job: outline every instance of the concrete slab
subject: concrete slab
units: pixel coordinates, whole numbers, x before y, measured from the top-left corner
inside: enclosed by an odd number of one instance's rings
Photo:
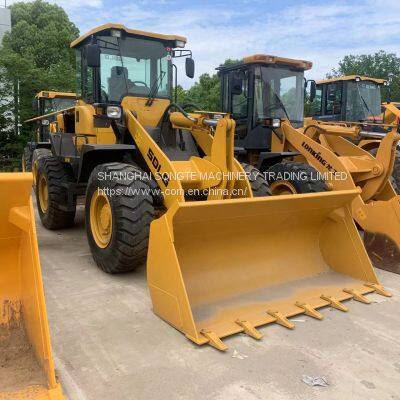
[[[100,271],[93,262],[86,240],[82,210],[78,211],[77,225],[73,229],[56,232],[43,230],[38,219],[39,244],[53,345],[58,373],[70,400],[128,400],[203,399],[223,400],[284,399],[363,399],[400,400],[400,276],[378,270],[381,281],[395,296],[390,299],[371,294],[376,302],[366,305],[353,301],[346,303],[350,308],[348,314],[327,308],[322,310],[325,320],[318,321],[305,316],[294,318],[296,328],[293,332],[277,325],[271,325],[260,329],[264,335],[263,341],[256,341],[244,335],[237,335],[225,340],[231,349],[226,353],[221,353],[209,346],[197,347],[152,313],[147,287],[144,267],[133,273],[112,277]],[[302,382],[303,375],[327,377],[329,387],[311,387]]]

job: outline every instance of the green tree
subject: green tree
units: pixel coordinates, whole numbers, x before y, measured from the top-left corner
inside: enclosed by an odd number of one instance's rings
[[[193,103],[203,110],[210,111],[221,111],[220,100],[220,80],[217,73],[211,75],[209,73],[201,74],[198,81],[180,97],[186,103]],[[233,65],[240,62],[240,60],[227,59],[221,66]]]
[[[400,101],[400,59],[395,53],[388,53],[382,50],[374,54],[354,55],[347,55],[339,62],[339,66],[331,71],[328,75],[328,77],[332,77],[346,75],[362,75],[377,78],[389,79],[390,83],[391,101]],[[383,90],[382,93],[383,101],[388,101],[389,90]]]
[[[39,0],[27,3],[23,2],[15,3],[11,7],[12,30],[4,36],[2,45],[0,49],[0,67],[2,74],[0,88],[0,97],[4,99],[1,107],[10,113],[14,111],[15,107],[14,99],[18,98],[18,112],[21,122],[33,116],[32,101],[36,93],[42,90],[75,91],[75,59],[73,51],[69,47],[71,41],[78,37],[79,31],[61,7]],[[19,157],[33,127],[27,124],[21,124],[21,135],[17,136],[15,130],[10,132],[10,118],[0,117],[0,132],[2,132],[0,143],[2,150],[8,143],[12,147],[13,155]]]

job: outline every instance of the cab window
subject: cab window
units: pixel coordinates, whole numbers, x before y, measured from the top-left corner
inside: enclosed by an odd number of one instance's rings
[[[333,115],[337,115],[341,113],[342,95],[342,85],[338,83],[332,83],[327,86],[326,95],[326,114]]]
[[[241,82],[241,94],[232,93],[231,103],[232,105],[232,112],[235,118],[247,118],[247,108],[248,86],[248,75],[247,71],[235,71],[234,74],[240,74]]]
[[[316,88],[315,97],[312,103],[311,104],[311,115],[321,115],[322,105],[322,90],[321,86]]]

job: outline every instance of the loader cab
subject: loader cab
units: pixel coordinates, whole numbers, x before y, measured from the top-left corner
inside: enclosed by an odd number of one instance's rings
[[[49,140],[49,136],[52,126],[56,121],[56,115],[48,115],[74,106],[76,102],[76,93],[66,92],[42,91],[36,95],[32,104],[36,117],[45,116],[47,117],[37,121],[36,138],[36,142],[46,142]]]
[[[186,65],[187,75],[192,78],[194,74],[194,67],[191,50],[182,50],[186,42],[186,38],[173,35],[165,35],[129,29],[122,25],[116,24],[107,24],[94,29],[73,42],[70,46],[76,49],[77,75],[77,85],[80,97],[86,104],[121,105],[126,97],[146,100],[147,104],[153,103],[155,99],[165,100],[167,104],[171,101],[175,69],[171,60],[175,57],[187,57]]]
[[[317,82],[316,92],[317,94],[312,105],[312,114],[315,119],[325,121],[368,122],[382,122],[381,113],[381,87],[386,84],[386,80],[353,75],[329,79],[323,81]]]
[[[289,59],[266,55],[255,55],[244,59],[238,64],[217,68],[220,77],[221,87],[221,103],[223,111],[229,113],[236,121],[235,147],[248,150],[267,151],[271,149],[271,135],[275,124],[280,124],[281,119],[289,119],[293,126],[298,127],[303,126],[304,108],[304,92],[305,86],[304,71],[311,68],[312,63],[301,60]]]

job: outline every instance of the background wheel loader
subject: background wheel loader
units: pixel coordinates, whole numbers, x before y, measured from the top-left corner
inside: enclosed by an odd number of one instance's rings
[[[312,104],[312,110],[313,118],[306,118],[305,124],[338,124],[344,126],[359,126],[358,136],[349,138],[352,142],[375,156],[381,140],[393,127],[399,125],[400,111],[395,103],[381,103],[381,88],[387,85],[387,80],[361,76],[353,75],[328,79],[317,82],[316,87],[315,98]],[[400,191],[400,152],[397,150],[392,173],[392,185],[398,194]]]
[[[42,284],[33,210],[31,196],[32,174],[24,173],[0,173],[0,252],[1,256],[0,269],[0,400],[28,399],[37,400],[64,400],[62,390],[56,378],[51,350],[49,330]]]
[[[186,73],[191,78],[195,73],[190,50],[184,50],[186,38],[134,30],[121,25],[107,24],[91,30],[70,45],[76,49],[81,82],[81,96],[74,109],[64,111],[57,116],[58,132],[50,135],[52,156],[41,157],[38,163],[36,193],[41,222],[49,229],[56,229],[73,224],[77,196],[84,195],[87,237],[94,260],[101,269],[109,273],[131,271],[147,259],[147,281],[155,313],[199,345],[208,343],[220,350],[228,349],[220,338],[243,331],[257,340],[263,336],[255,327],[276,322],[288,328],[295,327],[287,318],[302,313],[321,319],[322,315],[317,308],[331,305],[343,311],[348,309],[340,302],[351,298],[368,303],[364,294],[374,291],[385,295],[389,294],[379,285],[349,210],[350,205],[359,193],[356,189],[294,196],[268,197],[268,185],[256,169],[239,163],[234,156],[235,121],[226,115],[205,112],[189,113],[171,101],[174,78],[173,58],[186,56]]]
[[[57,112],[74,106],[76,99],[76,94],[67,92],[41,91],[35,97],[32,103],[33,109],[37,116],[24,122],[29,123],[36,123],[36,128],[34,133],[24,149],[22,160],[22,171],[31,171],[37,167],[37,160],[45,154],[49,154],[49,134],[56,131],[56,118]]]
[[[222,110],[231,114],[237,123],[235,141],[236,151],[240,160],[251,163],[267,174],[272,194],[307,193],[330,190],[361,189],[361,192],[352,203],[352,215],[359,226],[367,233],[365,237],[368,248],[380,267],[400,273],[400,205],[396,194],[390,182],[392,171],[396,158],[396,146],[400,137],[397,131],[397,126],[391,125],[385,135],[375,144],[377,147],[375,156],[344,137],[351,137],[356,141],[360,134],[361,128],[357,125],[350,127],[338,125],[311,123],[303,129],[304,91],[304,71],[312,67],[310,62],[265,55],[258,55],[246,58],[239,64],[218,68],[221,80]]]

